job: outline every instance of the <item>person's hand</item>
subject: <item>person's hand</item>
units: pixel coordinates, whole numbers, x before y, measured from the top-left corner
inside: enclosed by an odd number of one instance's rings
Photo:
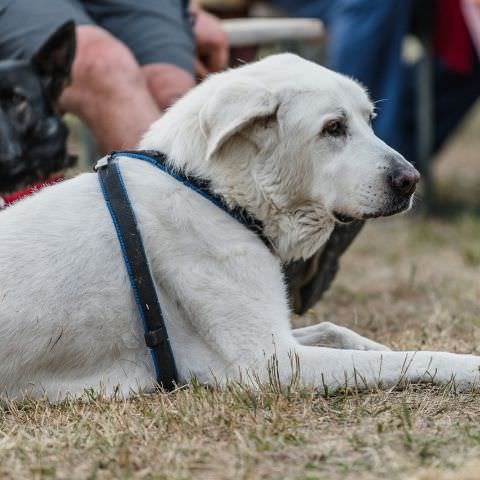
[[[228,62],[229,49],[226,35],[222,28],[218,19],[214,16],[200,9],[196,10],[196,20],[194,28],[196,47],[195,71],[198,77],[202,78],[209,74],[223,69],[227,66]]]

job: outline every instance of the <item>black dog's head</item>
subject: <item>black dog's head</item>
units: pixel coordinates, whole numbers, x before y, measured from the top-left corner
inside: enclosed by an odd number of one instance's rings
[[[68,155],[66,149],[67,129],[56,110],[56,103],[63,89],[70,80],[70,74],[75,52],[75,27],[73,22],[68,22],[58,29],[46,42],[30,60],[0,60],[0,192],[8,192],[33,181],[45,179],[50,175],[72,165],[74,159]]]

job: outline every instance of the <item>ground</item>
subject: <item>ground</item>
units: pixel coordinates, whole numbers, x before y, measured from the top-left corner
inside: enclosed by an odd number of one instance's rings
[[[42,402],[11,403],[0,414],[0,478],[76,478],[227,479],[360,479],[471,480],[480,479],[480,425],[480,393],[457,394],[453,388],[434,388],[410,386],[404,391],[349,392],[326,399],[311,390],[291,389],[280,393],[273,383],[254,394],[236,385],[224,391],[192,385],[172,394],[140,396],[129,401],[109,402],[88,391],[83,402],[68,402],[55,406]],[[479,119],[477,115],[444,152],[438,163],[436,183],[443,200],[456,207],[437,217],[408,214],[394,219],[371,221],[344,259],[341,271],[333,287],[322,302],[302,318],[292,319],[299,326],[329,319],[398,349],[437,349],[480,354],[480,217],[477,211],[480,196]]]

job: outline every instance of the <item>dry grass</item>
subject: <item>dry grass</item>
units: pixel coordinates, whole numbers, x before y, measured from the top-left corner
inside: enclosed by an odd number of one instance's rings
[[[446,390],[411,388],[403,392],[380,392],[369,394],[353,394],[326,399],[306,390],[282,393],[267,388],[253,395],[237,386],[221,392],[193,386],[172,395],[143,396],[127,402],[110,402],[92,398],[88,403],[73,402],[53,407],[43,402],[12,405],[1,415],[0,458],[0,475],[4,478],[179,478],[237,479],[278,478],[300,479],[315,478],[400,478],[424,466],[439,469],[456,467],[480,454],[479,397],[476,393],[456,396]]]
[[[173,394],[156,394],[119,402],[109,402],[88,393],[84,402],[68,402],[55,406],[42,401],[12,404],[0,413],[0,478],[60,478],[243,479],[352,479],[473,480],[480,476],[480,414],[480,393],[457,395],[447,388],[410,387],[401,392],[350,393],[325,399],[309,389],[281,392],[267,386],[256,395],[235,385],[224,391],[192,385]],[[467,210],[449,219],[426,219],[409,215],[396,219],[371,222],[343,261],[342,270],[333,288],[319,305],[302,318],[293,319],[298,326],[329,319],[398,348],[423,348],[480,353],[480,218]],[[459,159],[471,161],[469,189],[453,191],[457,195],[468,193],[467,204],[480,180],[478,164],[479,139],[467,131],[462,138],[470,139],[457,158],[460,143],[450,147],[439,170],[441,188],[463,181],[454,174],[465,175],[464,167],[457,169]]]

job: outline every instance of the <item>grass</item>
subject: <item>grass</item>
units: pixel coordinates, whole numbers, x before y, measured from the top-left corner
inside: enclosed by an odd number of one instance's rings
[[[403,478],[406,473],[418,473],[419,468],[455,469],[480,453],[479,394],[456,395],[447,389],[411,387],[401,392],[350,393],[325,399],[311,390],[293,390],[288,394],[266,387],[255,394],[233,384],[229,389],[221,390],[191,386],[175,393],[144,396],[121,402],[109,402],[100,398],[51,406],[46,401],[11,405],[0,415],[0,477],[5,478],[148,478],[162,479],[216,478],[247,479],[267,478],[290,479],[351,478]]]
[[[43,402],[12,403],[0,415],[0,478],[43,478],[272,479],[410,478],[440,478],[440,472],[454,471],[460,479],[463,463],[480,456],[480,393],[457,395],[451,390],[409,386],[408,390],[339,395],[326,399],[309,390],[293,390],[286,394],[267,386],[256,395],[235,385],[224,391],[193,385],[173,394],[157,394],[120,402],[108,402],[91,394],[82,402],[69,402],[56,406]],[[478,268],[464,253],[478,246],[480,219],[468,214],[451,221],[410,217],[372,222],[345,258],[341,272],[332,290],[316,308],[294,322],[301,325],[329,319],[350,327],[397,348],[427,348],[480,353],[480,281]]]
[[[403,391],[346,392],[326,399],[312,390],[294,388],[285,393],[268,384],[255,394],[238,385],[222,390],[192,384],[172,394],[142,395],[127,401],[110,402],[88,391],[82,401],[67,401],[59,405],[52,405],[45,401],[12,403],[0,412],[0,478],[131,479],[290,479],[295,480],[348,479],[477,480],[480,476],[480,392],[457,395],[452,388],[430,388],[410,385]],[[342,261],[342,269],[332,289],[318,305],[304,316],[292,319],[297,327],[329,319],[398,349],[439,349],[480,354],[480,218],[475,212],[480,175],[478,165],[479,139],[467,130],[462,133],[464,141],[449,145],[441,160],[437,182],[444,198],[462,203],[464,209],[447,218],[426,218],[409,214],[397,218],[370,222]],[[461,175],[469,176],[469,188],[461,189]]]

